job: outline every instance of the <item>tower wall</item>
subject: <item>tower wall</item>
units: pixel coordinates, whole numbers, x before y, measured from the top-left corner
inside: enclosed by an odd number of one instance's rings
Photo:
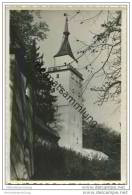
[[[82,116],[79,112],[79,111],[75,109],[71,103],[65,98],[64,98],[62,94],[59,93],[59,89],[54,92],[54,93],[58,98],[57,102],[58,108],[59,119],[59,123],[61,127],[61,129],[59,132],[60,139],[59,141],[59,145],[68,148],[72,148],[70,149],[76,150],[82,147]],[[58,71],[54,71],[50,73],[51,75],[54,79],[56,81],[64,88],[64,90],[68,92],[68,94],[76,100],[76,102],[82,105],[82,99],[81,95],[82,89],[82,83],[81,85],[82,80],[74,73],[70,70],[68,69],[64,69],[66,70]]]
[[[60,126],[61,124],[60,137],[59,144],[62,146],[66,147],[71,148],[74,150],[81,149],[82,147],[82,116],[73,106],[73,102],[77,103],[76,102],[80,105],[82,105],[82,98],[81,96],[82,92],[82,88],[81,84],[82,80],[82,75],[72,66],[76,67],[78,61],[77,60],[74,56],[70,45],[69,38],[70,33],[68,29],[68,17],[66,16],[64,32],[63,33],[63,39],[59,50],[54,57],[55,62],[51,72],[53,78],[54,76],[55,80],[57,80],[59,84],[61,84],[64,89],[61,89],[61,91],[67,91],[70,96],[72,99],[72,103],[63,97],[63,92],[58,93],[59,88],[58,90],[57,88],[57,93],[54,94],[58,96],[58,112],[60,115]]]
[[[61,56],[54,58],[54,64],[57,65],[61,65],[59,64],[63,65],[66,65],[71,63],[72,61],[72,64],[75,68],[76,66],[76,62],[68,55],[64,55],[66,56]]]

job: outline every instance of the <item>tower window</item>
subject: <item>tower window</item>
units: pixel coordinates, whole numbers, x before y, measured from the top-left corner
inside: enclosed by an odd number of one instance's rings
[[[78,92],[78,98],[82,97],[81,96],[80,92],[79,94]]]
[[[72,89],[72,93],[74,94],[74,89]]]
[[[78,85],[78,78],[76,78],[76,82]]]
[[[58,75],[57,73],[56,78],[59,78],[59,74]]]

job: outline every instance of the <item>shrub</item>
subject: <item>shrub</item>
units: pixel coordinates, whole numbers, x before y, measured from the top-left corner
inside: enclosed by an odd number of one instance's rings
[[[118,163],[117,165],[117,161],[109,160],[108,161],[93,159],[94,160],[89,160],[85,157],[82,156],[74,151],[63,148],[58,147],[54,148],[53,147],[49,148],[45,146],[37,146],[35,152],[35,174],[33,178],[35,180],[120,180],[120,168]]]

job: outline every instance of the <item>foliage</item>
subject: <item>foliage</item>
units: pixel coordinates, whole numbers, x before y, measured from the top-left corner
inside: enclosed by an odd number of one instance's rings
[[[32,44],[33,39],[35,38],[38,40],[42,40],[46,38],[46,33],[48,30],[48,25],[45,23],[38,20],[38,22],[35,22],[34,20],[33,11],[25,10],[20,10],[22,11],[16,10],[11,10],[10,13],[10,48],[12,49],[18,47],[24,47],[27,51]]]
[[[106,161],[94,159],[93,160],[89,160],[85,157],[82,156],[82,155],[75,152],[74,151],[63,148],[57,147],[56,148],[43,146],[38,146],[37,148],[36,146],[35,159],[35,166],[36,168],[34,177],[31,179],[36,180],[120,180],[120,170],[118,165],[115,161],[111,160]]]
[[[12,10],[10,12],[10,51],[16,54],[17,61],[20,67],[20,71],[26,76],[27,80],[27,85],[29,86],[30,85],[32,89],[33,106],[34,110],[34,114],[37,114],[38,117],[41,117],[46,124],[56,121],[55,116],[54,118],[55,110],[54,104],[57,98],[52,95],[51,96],[52,85],[50,81],[45,75],[44,73],[42,76],[42,72],[46,69],[42,67],[44,64],[43,59],[43,55],[40,56],[39,49],[36,45],[36,41],[34,40],[43,40],[47,37],[46,33],[49,29],[47,24],[43,22],[41,22],[40,17],[38,11],[37,13],[33,11],[25,10],[20,11]],[[36,23],[34,19],[34,14],[38,18]]]
[[[103,125],[99,124],[95,127],[93,128],[89,127],[89,126],[84,120],[83,122],[83,147],[85,148],[89,148],[93,149],[98,150],[108,155],[112,160],[116,160],[120,161],[121,149],[121,138],[120,134],[114,131],[113,131],[107,127],[106,127]]]
[[[25,161],[20,159],[21,151],[22,150],[24,158],[26,158],[25,156],[26,150],[23,150],[27,147],[31,148],[34,147],[33,142],[35,141],[33,132],[37,134],[37,129],[32,129],[35,128],[34,123],[35,116],[41,118],[46,125],[55,121],[56,121],[54,114],[55,114],[55,109],[54,104],[57,98],[51,95],[52,85],[50,81],[43,72],[44,72],[45,68],[43,68],[44,63],[42,54],[40,57],[39,48],[37,48],[35,40],[43,39],[47,37],[45,33],[48,29],[48,26],[44,23],[34,23],[33,13],[30,11],[14,11],[14,10],[10,12],[10,53],[15,55],[16,59],[12,62],[11,60],[10,74],[12,93],[12,107],[11,136],[11,167],[11,171],[14,170],[17,164],[21,163],[22,166],[26,166]],[[31,149],[29,152],[30,154],[31,162],[34,160]],[[28,98],[27,89],[29,89],[30,93],[30,101]],[[30,167],[26,167],[28,172],[32,167],[30,163]],[[28,106],[29,101],[31,104],[29,110]],[[18,175],[15,173],[17,179],[20,179]],[[32,143],[29,143],[31,137],[32,139]],[[16,149],[15,144],[17,144],[17,148]],[[26,83],[24,82],[26,77]],[[33,107],[33,113],[31,112]],[[23,170],[21,173],[23,174]]]
[[[56,110],[55,108],[56,96],[53,96],[51,92],[53,87],[52,83],[48,77],[46,77],[46,72],[45,74],[46,68],[45,70],[43,59],[43,55],[40,56],[39,52],[39,48],[37,48],[35,39],[33,42],[33,44],[30,53],[30,57],[28,63],[32,68],[31,69],[29,80],[32,86],[33,92],[34,105],[33,105],[35,113],[36,116],[41,118],[46,125],[47,125],[56,121],[55,114]]]
[[[37,13],[29,10],[20,10],[22,11],[16,10],[11,10],[10,13],[10,53],[15,53],[18,59],[17,60],[27,78],[29,77],[29,75],[31,72],[33,64],[29,63],[31,55],[32,46],[33,42],[34,39],[39,40],[43,40],[47,38],[46,32],[49,30],[47,24],[43,22],[41,22],[40,18],[36,16],[35,13]],[[36,20],[33,18],[35,18],[35,16],[39,19]]]

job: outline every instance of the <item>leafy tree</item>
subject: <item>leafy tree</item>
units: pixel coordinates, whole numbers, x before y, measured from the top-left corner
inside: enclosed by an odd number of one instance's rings
[[[88,148],[94,149],[102,152],[106,154],[113,160],[120,161],[121,147],[121,139],[120,134],[101,124],[98,124],[96,127],[92,128],[86,123],[88,122],[83,121],[83,147]]]
[[[87,89],[87,87],[92,80],[97,76],[102,78],[102,83],[98,86],[92,86],[91,90],[97,93],[98,97],[97,101],[98,105],[101,105],[109,100],[113,100],[117,103],[120,103],[121,85],[121,11],[117,11],[113,12],[108,11],[107,21],[101,25],[102,29],[101,33],[96,33],[94,34],[92,43],[89,45],[85,43],[83,43],[85,47],[80,53],[81,53],[79,57],[77,58],[79,58],[86,54],[92,54],[94,57],[91,63],[86,66],[86,70],[90,70],[91,67],[93,69],[87,79],[86,79],[83,92]],[[85,19],[85,20],[80,23],[82,24],[89,21],[89,19]],[[100,11],[96,16],[96,20],[100,14],[104,11]],[[96,65],[98,62],[98,66]],[[99,67],[97,68],[94,67]]]
[[[54,122],[56,121],[55,114],[56,110],[55,108],[56,96],[53,96],[52,94],[52,90],[53,86],[51,81],[50,80],[47,76],[45,71],[46,71],[43,60],[43,55],[40,56],[39,49],[40,48],[37,48],[36,42],[34,39],[30,55],[29,61],[28,63],[32,65],[32,69],[30,77],[30,82],[32,86],[33,92],[34,104],[35,114],[43,120],[45,124],[49,125],[49,124]]]
[[[23,10],[11,10],[10,13],[10,51],[11,53],[15,53],[18,61],[19,61],[20,69],[23,71],[27,78],[28,78],[31,73],[32,67],[32,66],[29,62],[30,54],[32,47],[32,45],[34,38],[40,41],[46,39],[47,37],[46,33],[49,29],[48,30],[48,25],[40,20],[39,20],[38,16],[35,11]],[[35,15],[38,19],[36,23],[35,21]]]
[[[43,55],[40,56],[39,52],[39,48],[36,47],[36,43],[35,40],[39,40],[37,41],[43,40],[47,38],[48,26],[45,22],[41,22],[39,12],[35,11],[23,10],[19,11],[15,10],[11,10],[10,13],[10,52],[16,54],[17,61],[21,71],[23,72],[27,79],[27,85],[31,87],[32,88],[32,92],[33,104],[34,114],[36,114],[43,119],[43,121],[47,124],[48,124],[55,121],[56,120],[54,116],[55,112],[55,109],[54,104],[56,100],[56,98],[55,97],[51,95],[51,91],[52,87],[51,82],[46,78],[45,74],[41,75],[44,70],[43,66],[44,64],[43,59]],[[37,20],[33,19],[37,16]]]
[[[11,10],[10,13],[10,48],[13,49],[17,48],[19,46],[23,47],[26,50],[30,49],[31,45],[32,47],[32,42],[34,38],[34,37],[38,40],[43,40],[47,38],[46,32],[49,30],[48,27],[48,26],[45,22],[41,22],[39,19],[37,22],[35,22],[34,17],[35,13],[34,11],[24,10],[19,11],[15,10]]]

